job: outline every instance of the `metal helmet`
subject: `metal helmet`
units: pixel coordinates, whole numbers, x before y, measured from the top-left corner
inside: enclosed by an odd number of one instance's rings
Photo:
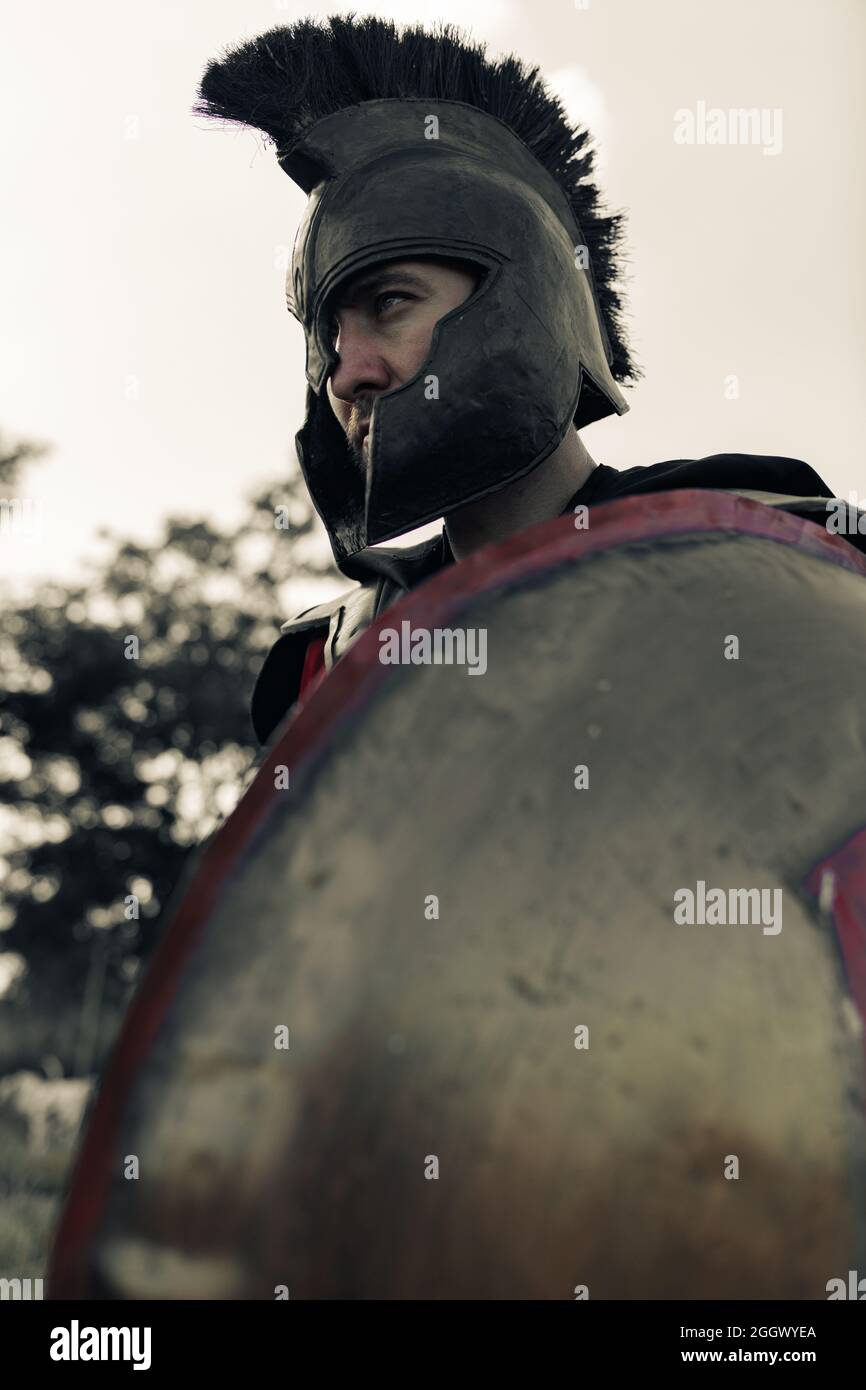
[[[256,126],[276,141],[279,165],[310,197],[294,246],[286,299],[306,334],[307,415],[296,441],[301,468],[339,564],[367,546],[399,535],[505,486],[535,468],[556,449],[573,423],[578,429],[627,406],[616,380],[635,376],[619,323],[620,298],[612,282],[620,219],[600,212],[597,190],[586,180],[593,163],[585,132],[575,132],[536,74],[511,57],[495,64],[451,31],[398,30],[383,20],[332,19],[327,27],[308,22],[274,30],[210,65],[201,84],[199,112]],[[338,358],[329,332],[335,298],[352,277],[380,262],[432,256],[473,263],[480,277],[473,294],[436,323],[426,359],[411,380],[373,402],[366,467],[358,467],[325,390]]]

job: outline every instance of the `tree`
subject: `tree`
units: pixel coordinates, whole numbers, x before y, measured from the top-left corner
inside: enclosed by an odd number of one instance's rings
[[[0,485],[6,491],[17,487],[22,472],[26,464],[47,453],[47,445],[34,441],[13,441],[0,433]]]
[[[160,915],[191,850],[229,814],[255,770],[258,752],[247,710],[252,684],[281,620],[313,600],[294,598],[299,580],[317,579],[322,598],[343,587],[314,518],[298,471],[290,479],[251,498],[237,530],[221,531],[205,520],[169,519],[161,542],[152,548],[104,534],[113,551],[78,585],[43,584],[29,601],[8,607],[0,646],[7,687],[0,706],[0,787],[9,810],[3,827],[7,880],[0,915],[4,948],[18,955],[26,968],[0,1008],[15,1015],[14,1041],[0,1029],[0,1067],[35,1065],[46,1052],[59,1056],[66,1071],[85,1072],[103,1057],[143,961],[150,955],[164,923]]]

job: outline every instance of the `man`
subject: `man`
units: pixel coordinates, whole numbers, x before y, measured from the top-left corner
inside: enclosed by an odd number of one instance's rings
[[[324,27],[308,21],[273,30],[209,65],[202,82],[197,112],[254,126],[276,143],[279,165],[311,196],[296,242],[287,289],[288,306],[304,326],[307,342],[307,418],[297,437],[299,461],[341,571],[361,586],[290,621],[264,663],[253,697],[253,723],[261,742],[369,623],[402,595],[449,564],[534,523],[621,496],[688,487],[742,491],[825,524],[831,491],[810,466],[794,459],[725,454],[618,470],[593,462],[579,436],[581,427],[629,408],[620,388],[638,377],[625,337],[617,273],[622,218],[606,213],[591,176],[593,161],[586,132],[573,129],[537,74],[513,57],[495,62],[453,31],[402,30],[380,19],[332,18]],[[377,544],[441,517],[446,525],[436,538],[408,548],[383,548]]]

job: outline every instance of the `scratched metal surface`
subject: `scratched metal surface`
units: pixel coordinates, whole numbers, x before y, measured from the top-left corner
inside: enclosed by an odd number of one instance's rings
[[[863,1054],[833,932],[797,889],[813,863],[866,824],[866,580],[787,547],[743,536],[716,534],[616,549],[470,606],[461,622],[487,629],[488,673],[445,667],[396,667],[367,709],[338,736],[315,772],[286,791],[219,902],[129,1101],[115,1155],[115,1180],[90,1259],[101,1290],[121,1297],[264,1297],[286,1284],[291,1298],[566,1298],[586,1284],[591,1298],[824,1298],[826,1281],[866,1262]],[[783,929],[773,937],[756,925],[675,926],[674,892],[701,879],[713,887],[782,887]],[[724,637],[739,636],[740,660],[723,660]],[[290,1050],[274,1050],[274,1027],[289,1026]],[[575,791],[573,768],[588,764],[590,788]],[[122,1177],[127,1154],[140,1158],[139,1180]],[[726,1155],[738,1156],[740,1178],[724,1178]],[[589,1049],[574,1049],[577,1026],[589,1026]],[[439,920],[425,919],[425,898],[439,897]]]

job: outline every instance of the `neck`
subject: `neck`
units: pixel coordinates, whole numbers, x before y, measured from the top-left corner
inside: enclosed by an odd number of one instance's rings
[[[562,442],[550,457],[528,474],[498,491],[454,511],[446,519],[445,528],[455,560],[460,560],[484,546],[503,539],[531,525],[560,515],[568,501],[585,483],[596,465],[574,429],[570,428]]]

